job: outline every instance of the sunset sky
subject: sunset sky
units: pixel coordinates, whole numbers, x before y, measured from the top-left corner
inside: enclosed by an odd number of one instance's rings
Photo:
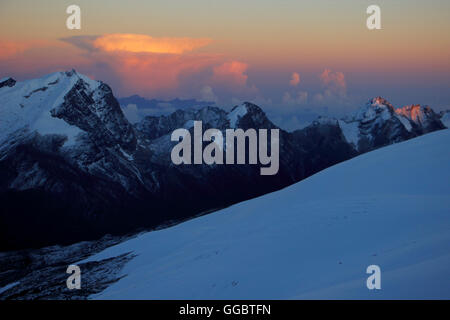
[[[170,99],[178,97],[214,101],[225,108],[245,99],[255,102],[274,115],[300,115],[306,112],[339,114],[359,106],[371,97],[381,95],[397,106],[415,103],[428,104],[437,110],[450,107],[450,0],[419,1],[415,0],[376,1],[354,0],[307,1],[295,0],[240,0],[140,1],[134,0],[120,1],[0,0],[0,78],[8,76],[21,80],[72,68],[93,78],[108,83],[118,97],[136,94],[149,98]],[[366,7],[374,3],[381,7],[382,30],[369,31],[366,27]],[[67,30],[66,25],[66,7],[75,3],[81,7],[81,30]]]

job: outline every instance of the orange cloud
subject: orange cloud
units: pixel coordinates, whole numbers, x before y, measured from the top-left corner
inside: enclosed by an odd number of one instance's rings
[[[247,63],[232,60],[225,63],[226,57],[222,54],[192,51],[208,44],[212,41],[207,39],[173,38],[154,38],[150,36],[130,34],[110,34],[101,36],[74,36],[60,39],[56,42],[41,45],[26,43],[11,43],[1,42],[0,69],[8,75],[34,74],[39,75],[60,70],[76,69],[92,78],[102,80],[111,85],[117,97],[135,94],[147,97],[170,98],[196,96],[202,98],[206,97],[211,101],[217,101],[229,97],[245,97],[250,100],[258,88],[248,84]],[[1,57],[10,57],[2,60]]]
[[[293,72],[291,76],[290,85],[295,87],[296,86],[300,83],[300,77],[299,73],[295,72]]]
[[[223,61],[223,56],[219,54],[190,52],[195,49],[206,45],[212,41],[208,39],[178,38],[155,38],[147,35],[129,34],[110,34],[101,36],[74,36],[60,39],[84,51],[84,56],[91,61],[92,67],[88,69],[88,73],[92,74],[99,78],[107,79],[113,86],[117,95],[139,94],[145,96],[157,96],[161,98],[170,98],[184,93],[187,88],[197,91],[208,82],[204,79],[211,74],[212,67],[219,64]]]
[[[329,69],[325,69],[320,76],[320,78],[322,81],[324,85],[344,89],[346,89],[346,83],[344,74],[341,72],[333,72],[333,71]]]
[[[259,95],[259,90],[255,85],[248,82],[248,76],[247,74],[248,64],[234,60],[217,65],[212,68],[213,74],[207,83],[218,93],[219,98],[227,97],[232,97],[231,101],[233,104],[243,100],[255,100]]]
[[[319,76],[323,86],[323,91],[314,95],[314,101],[319,104],[323,104],[334,103],[345,104],[349,102],[347,94],[347,86],[345,77],[342,72],[334,72],[330,69],[326,68]]]
[[[248,77],[246,73],[248,66],[247,64],[237,61],[230,61],[232,62],[227,62],[213,68],[213,81],[219,83],[234,85],[241,86],[246,86]]]
[[[140,54],[123,52],[121,53],[103,53],[96,55],[94,59],[106,63],[112,68],[119,78],[121,82],[119,94],[129,94],[136,93],[146,96],[173,96],[180,85],[182,75],[189,77],[202,72],[206,69],[217,63],[218,57],[213,55],[173,55],[148,53]]]
[[[205,46],[211,43],[212,39],[202,38],[198,39],[192,38],[157,38],[146,35],[134,34],[109,34],[98,37],[92,45],[96,48],[107,52],[122,51],[137,53],[157,53],[180,54]]]

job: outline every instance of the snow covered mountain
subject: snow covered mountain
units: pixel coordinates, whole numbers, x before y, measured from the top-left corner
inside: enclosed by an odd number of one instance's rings
[[[325,123],[335,122],[340,128],[345,137],[346,141],[351,144],[360,152],[365,152],[382,146],[401,141],[429,132],[445,128],[439,119],[439,116],[428,106],[423,107],[419,105],[407,106],[397,109],[385,99],[381,97],[377,97],[372,99],[364,106],[358,110],[352,115],[340,120],[334,119],[320,119],[319,123],[327,122]]]
[[[111,247],[78,263],[82,269],[84,264],[96,262],[132,253],[136,256],[127,263],[117,276],[123,277],[103,291],[90,297],[94,299],[321,299],[450,299],[450,186],[448,182],[450,178],[450,130],[444,130],[367,153],[322,171],[290,187],[166,229],[142,234],[135,238]],[[381,290],[368,290],[366,268],[370,265],[378,265],[381,269]]]
[[[374,99],[354,116],[346,120],[320,119],[307,128],[290,133],[280,129],[280,166],[277,176],[260,176],[260,165],[213,165],[177,166],[170,161],[170,153],[176,143],[171,141],[170,136],[174,129],[186,128],[192,132],[195,119],[203,122],[203,130],[214,127],[223,131],[229,128],[277,129],[259,106],[246,102],[227,112],[217,107],[209,106],[194,110],[179,110],[169,115],[148,117],[132,126],[125,117],[110,87],[101,81],[94,81],[72,70],[50,74],[39,79],[17,82],[10,78],[0,80],[0,200],[0,250],[55,244],[64,244],[98,238],[106,234],[122,234],[173,223],[259,196],[288,186],[330,166],[372,149],[403,140],[444,127],[439,120],[427,120],[434,114],[426,109],[420,117],[407,114],[411,119],[396,113],[391,105],[381,98]]]
[[[87,172],[108,171],[102,162],[102,156],[98,153],[99,149],[107,150],[114,156],[125,160],[129,157],[128,152],[134,152],[136,148],[136,139],[133,128],[124,117],[109,87],[104,83],[91,80],[73,70],[69,72],[59,72],[37,79],[20,82],[0,88],[0,99],[1,103],[0,114],[2,129],[0,137],[0,160],[7,160],[20,144],[31,143],[55,151],[60,149],[71,157],[72,161]],[[9,183],[19,189],[27,189],[28,187],[57,188],[58,186],[49,184],[45,176],[38,176],[30,173],[37,170],[30,169],[27,176],[18,175]],[[118,182],[124,182],[120,177],[114,176]]]

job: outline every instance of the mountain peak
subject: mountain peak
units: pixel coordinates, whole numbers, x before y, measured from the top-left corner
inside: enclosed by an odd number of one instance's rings
[[[393,105],[383,98],[379,96],[371,99],[354,114],[353,120],[361,121],[364,122],[371,121],[380,116],[384,119],[390,118],[395,113]]]
[[[232,108],[227,117],[228,117],[230,125],[231,128],[235,128],[239,120],[243,117],[248,113],[247,104],[250,104],[247,102],[245,102]]]
[[[394,108],[392,104],[384,98],[380,96],[378,96],[369,100],[368,105],[372,107],[379,108],[383,108],[387,107],[392,110],[394,110]]]
[[[77,71],[74,69],[69,70],[71,71],[66,71],[64,72],[66,76],[67,75],[69,77],[70,77],[74,75],[78,75]]]
[[[112,145],[118,144],[126,150],[135,150],[135,137],[131,126],[124,117],[117,100],[113,96],[111,88],[102,82],[93,80],[86,76],[73,70],[52,73],[39,78],[16,82],[11,79],[5,80],[9,85],[0,89],[0,101],[2,101],[2,108],[0,108],[0,117],[5,124],[0,136],[1,141],[16,132],[21,132],[25,130],[30,133],[36,132],[42,135],[51,134],[59,134],[67,137],[66,145],[72,145],[80,133],[89,132],[97,144],[101,139],[105,144]]]
[[[262,109],[257,105],[253,103],[246,101],[239,105],[242,107],[243,107],[250,112],[259,113],[264,113]],[[238,106],[237,106],[234,108],[239,107],[240,106]]]
[[[228,117],[231,128],[242,127],[243,124],[245,128],[253,126],[258,127],[266,127],[271,128],[275,127],[273,123],[268,119],[264,111],[260,107],[255,104],[246,101],[232,108],[232,110],[228,113]]]

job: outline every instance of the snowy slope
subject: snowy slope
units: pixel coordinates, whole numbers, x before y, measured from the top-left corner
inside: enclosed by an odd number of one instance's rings
[[[450,163],[450,130],[443,130],[371,152],[327,169],[293,186],[163,230],[146,233],[108,249],[88,259],[97,260],[134,251],[138,256],[125,266],[122,273],[128,275],[93,298],[102,299],[225,299],[370,298],[450,298]],[[369,291],[366,286],[366,268],[373,264],[379,265],[382,272],[381,291]]]

